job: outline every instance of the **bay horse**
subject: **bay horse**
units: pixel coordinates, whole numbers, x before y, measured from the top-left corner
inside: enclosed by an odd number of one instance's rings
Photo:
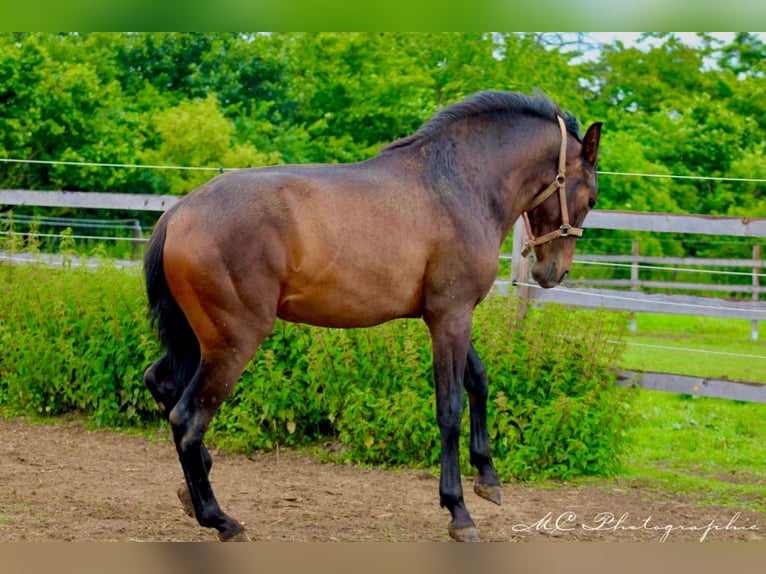
[[[278,319],[334,328],[362,328],[399,318],[422,318],[429,329],[432,345],[437,422],[441,437],[439,501],[451,514],[448,532],[456,541],[478,541],[478,531],[464,503],[458,457],[458,443],[465,388],[470,406],[470,461],[478,472],[473,489],[480,496],[500,505],[500,482],[492,462],[487,426],[488,377],[471,342],[472,310],[489,292],[497,273],[500,247],[516,220],[523,215],[529,237],[527,249],[536,252],[531,276],[545,289],[557,285],[569,270],[584,217],[597,201],[597,162],[601,123],[593,123],[581,137],[577,120],[539,91],[533,95],[485,90],[438,112],[412,135],[391,143],[369,160],[345,164],[282,165],[232,171],[215,177],[173,205],[157,222],[145,254],[144,268],[150,313],[167,354],[147,369],[144,382],[169,421],[186,483],[178,493],[200,525],[217,529],[220,540],[249,539],[243,525],[220,509],[208,477],[213,460],[202,442],[212,416],[231,392],[245,367]]]

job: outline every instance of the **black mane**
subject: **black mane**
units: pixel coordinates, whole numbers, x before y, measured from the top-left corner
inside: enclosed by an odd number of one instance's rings
[[[414,134],[400,139],[384,147],[383,152],[404,147],[417,143],[429,141],[436,137],[449,125],[460,120],[482,116],[517,114],[531,115],[556,122],[556,116],[562,116],[569,132],[581,141],[580,127],[576,119],[571,113],[565,112],[546,95],[537,89],[534,96],[530,96],[515,92],[493,91],[485,91],[479,92],[458,103],[452,105],[438,112],[422,125]]]

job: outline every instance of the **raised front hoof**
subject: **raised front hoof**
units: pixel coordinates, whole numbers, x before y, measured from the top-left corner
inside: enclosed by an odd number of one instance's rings
[[[191,497],[190,493],[187,486],[185,482],[178,488],[177,493],[178,497],[182,505],[184,512],[189,516],[193,518],[195,517],[195,514]]]
[[[234,530],[234,533],[232,534],[228,532],[219,532],[219,540],[223,542],[251,542],[252,540],[248,534],[244,526],[240,524],[237,524],[238,528]]]
[[[478,478],[474,480],[474,492],[479,496],[498,505],[501,505],[501,490],[499,485],[488,485],[479,482]]]
[[[475,526],[470,526],[456,527],[450,524],[448,531],[451,538],[456,541],[461,542],[479,542],[480,538],[479,537],[478,531]]]

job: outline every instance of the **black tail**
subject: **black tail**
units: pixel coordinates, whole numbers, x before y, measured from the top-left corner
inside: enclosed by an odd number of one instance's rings
[[[160,340],[167,352],[170,366],[178,389],[183,389],[191,379],[198,367],[200,359],[200,349],[198,340],[181,309],[170,291],[164,271],[163,254],[166,237],[167,223],[169,218],[167,213],[157,224],[148,244],[144,259],[144,268],[150,315],[153,327],[157,329]]]

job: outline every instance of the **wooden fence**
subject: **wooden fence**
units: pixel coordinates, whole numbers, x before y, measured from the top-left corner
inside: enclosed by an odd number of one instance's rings
[[[637,253],[621,256],[578,255],[576,261],[607,261],[629,263],[632,267],[632,277],[626,283],[600,280],[612,286],[635,287],[631,292],[574,286],[570,283],[549,291],[531,285],[529,259],[512,257],[511,284],[516,286],[517,293],[523,301],[556,302],[584,306],[657,313],[669,313],[758,320],[766,320],[766,303],[760,301],[758,295],[766,290],[760,286],[760,276],[766,264],[760,257],[760,247],[755,245],[752,259],[664,258],[642,257]],[[739,299],[733,301],[717,298],[640,292],[634,289],[643,285],[638,279],[638,268],[641,263],[650,264],[743,267],[752,268],[752,284],[744,289],[753,295],[750,301]],[[758,238],[766,238],[766,219],[608,211],[595,211],[588,215],[585,226],[592,229],[602,229],[683,233]],[[679,284],[670,282],[659,285],[648,284],[643,286],[677,289],[688,288],[703,290],[725,289],[730,292],[741,290],[741,286],[715,286],[708,284]],[[516,226],[514,230],[513,253],[520,253],[525,238],[523,226]]]
[[[758,338],[758,320],[766,320],[766,302],[760,301],[760,294],[766,291],[759,283],[766,264],[761,258],[760,245],[753,245],[753,259],[656,258],[639,256],[635,242],[631,254],[622,256],[578,255],[575,260],[630,264],[631,280],[594,280],[589,283],[626,288],[631,290],[602,289],[566,284],[546,291],[530,283],[530,263],[528,259],[512,257],[511,281],[500,282],[500,289],[515,288],[523,307],[530,302],[541,303],[551,302],[588,307],[600,307],[638,312],[664,313],[716,317],[751,319],[753,341]],[[766,238],[766,219],[605,211],[594,211],[588,215],[585,224],[587,228],[655,232],[665,232],[757,238]],[[661,373],[621,371],[618,385],[637,385],[654,390],[766,403],[766,385],[744,382]],[[747,286],[645,282],[639,280],[638,272],[640,264],[733,267],[750,268],[752,276],[751,285]],[[751,294],[751,300],[740,299],[732,300],[699,296],[642,292],[640,288],[668,288],[678,290],[745,292]],[[520,253],[525,239],[523,225],[514,228],[513,253]]]
[[[766,263],[761,258],[760,246],[755,245],[752,259],[653,258],[639,255],[636,246],[631,255],[579,255],[575,260],[582,261],[623,263],[631,265],[631,280],[595,280],[578,287],[568,283],[551,290],[543,290],[530,281],[529,260],[515,255],[521,253],[524,237],[523,225],[514,227],[513,254],[502,254],[501,258],[511,260],[511,279],[498,278],[497,286],[501,293],[515,289],[523,304],[552,302],[589,307],[600,307],[638,312],[665,313],[747,319],[753,322],[753,337],[757,337],[757,321],[766,319],[766,302],[760,301],[760,294],[766,291],[759,283]],[[766,219],[608,211],[597,210],[589,214],[585,224],[589,228],[633,231],[686,233],[753,238],[766,238]],[[172,196],[79,192],[48,192],[24,190],[0,190],[0,205],[17,205],[108,209],[162,212],[172,205],[180,198]],[[652,389],[766,403],[766,385],[655,373],[628,372],[620,372],[620,384],[640,385]],[[638,273],[640,264],[745,267],[753,270],[751,286],[688,284],[640,281]],[[698,289],[751,293],[751,300],[730,300],[719,298],[644,292],[643,288]],[[596,283],[609,287],[623,287],[623,290],[595,288]]]

